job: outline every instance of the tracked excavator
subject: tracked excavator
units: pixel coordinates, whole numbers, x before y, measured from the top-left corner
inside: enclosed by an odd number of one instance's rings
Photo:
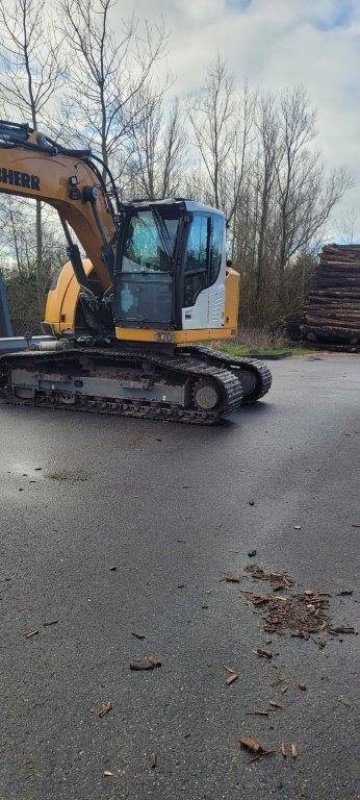
[[[2,121],[0,125],[0,192],[43,201],[57,210],[66,237],[69,260],[62,268],[48,292],[43,327],[44,335],[30,339],[0,339],[0,398],[19,405],[32,405],[199,424],[212,424],[238,410],[242,404],[255,402],[267,393],[271,384],[271,374],[265,365],[216,351],[203,344],[207,341],[231,338],[236,334],[239,298],[239,275],[226,263],[226,220],[220,211],[192,200],[173,198],[154,201],[138,199],[122,203],[110,170],[88,150],[68,149],[26,125]],[[75,235],[87,256],[83,260]]]

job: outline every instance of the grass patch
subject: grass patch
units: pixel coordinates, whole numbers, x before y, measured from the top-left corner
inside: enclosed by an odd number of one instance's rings
[[[249,344],[237,343],[229,343],[225,344],[221,343],[215,348],[221,350],[226,353],[236,356],[279,359],[291,356],[295,356],[308,355],[311,351],[303,347],[291,347],[284,345],[274,345],[254,346]]]

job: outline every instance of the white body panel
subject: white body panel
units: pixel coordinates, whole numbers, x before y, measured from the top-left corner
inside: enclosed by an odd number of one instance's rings
[[[198,296],[193,307],[182,308],[182,325],[184,330],[214,328],[220,328],[224,326],[225,292],[226,260],[226,238],[224,234],[222,260],[219,274],[215,283],[208,288],[202,291]]]

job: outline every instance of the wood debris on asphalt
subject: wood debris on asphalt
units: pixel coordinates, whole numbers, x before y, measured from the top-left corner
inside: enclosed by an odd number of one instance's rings
[[[254,652],[259,656],[270,660],[271,660],[273,655],[272,652],[266,649],[259,647],[258,646]]]
[[[157,667],[161,667],[161,662],[157,656],[151,655],[142,659],[134,660],[130,662],[130,669],[134,671],[142,671],[151,670]]]
[[[24,637],[28,639],[29,639],[39,634],[39,630],[37,628],[36,630],[32,630],[24,633]]]
[[[150,765],[151,769],[155,769],[157,766],[158,761],[158,757],[157,753],[153,752],[155,753],[151,753],[150,758]]]
[[[107,770],[104,770],[104,777],[113,777],[114,775],[111,771]]]
[[[346,626],[332,626],[328,615],[329,599],[330,594],[307,590],[302,593],[292,593],[285,596],[269,595],[262,596],[250,591],[245,591],[241,593],[261,612],[264,624],[264,631],[268,633],[276,633],[281,635],[290,632],[292,636],[307,639],[312,635],[326,630],[329,634],[348,633],[355,633],[354,629]],[[268,580],[272,582],[277,582],[276,587],[288,590],[293,584],[293,579],[286,574],[266,573],[261,567],[256,566],[246,569],[255,580]]]
[[[103,703],[102,703],[98,709],[96,711],[98,717],[101,718],[103,717],[112,710],[112,703],[111,701],[107,701]]]
[[[225,670],[227,671],[228,675],[226,679],[226,685],[230,685],[236,681],[239,677],[239,675],[237,671],[231,667],[225,666]]]
[[[139,640],[142,640],[146,638],[147,637],[143,634],[136,631],[131,631],[131,635],[135,638]]]
[[[285,588],[289,588],[294,584],[294,580],[286,573],[281,573],[267,572],[261,567],[255,564],[253,566],[252,564],[245,567],[245,571],[255,580],[268,581],[272,584]]]
[[[293,758],[297,758],[298,753],[297,749],[297,745],[294,743],[292,743],[291,746],[291,754]]]
[[[351,626],[345,626],[340,625],[333,627],[329,627],[328,630],[329,633],[334,635],[345,634],[355,634],[355,628]]]
[[[231,583],[240,583],[241,577],[241,576],[234,574],[229,574],[225,576],[225,581]]]
[[[272,755],[275,751],[264,748],[260,742],[256,739],[250,736],[246,736],[239,739],[240,745],[245,749],[254,755],[256,760],[265,756]]]
[[[267,717],[269,716],[269,712],[268,711],[256,710],[255,711],[249,712],[245,712],[245,715],[248,716],[254,716]]]

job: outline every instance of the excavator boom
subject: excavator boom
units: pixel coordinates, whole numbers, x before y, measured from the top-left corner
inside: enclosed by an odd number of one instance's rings
[[[63,148],[27,126],[0,121],[0,192],[7,194],[44,201],[56,209],[63,225],[70,225],[84,248],[94,268],[94,276],[100,283],[104,290],[111,285],[113,246],[116,235],[115,213],[101,175],[92,159],[91,152]],[[83,280],[86,286],[86,275]],[[67,244],[71,247],[70,239]]]

